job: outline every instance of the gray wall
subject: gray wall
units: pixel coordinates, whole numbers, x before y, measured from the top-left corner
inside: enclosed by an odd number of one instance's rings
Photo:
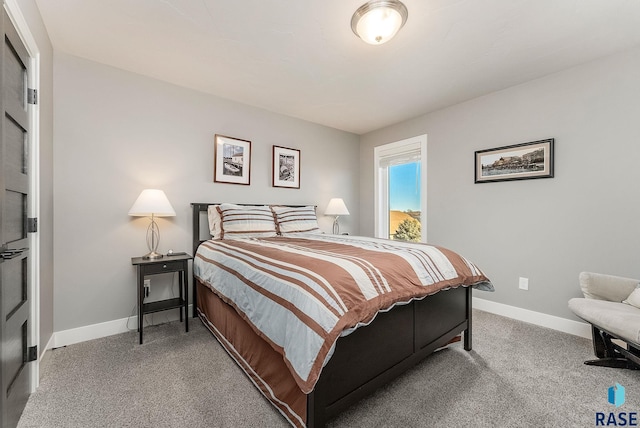
[[[640,50],[635,50],[594,62],[432,113],[362,136],[360,151],[360,232],[365,235],[373,235],[373,147],[424,133],[428,134],[428,205],[427,216],[429,241],[458,251],[477,263],[494,282],[496,293],[474,292],[476,297],[565,318],[575,319],[567,308],[567,299],[580,295],[577,279],[580,271],[586,270],[640,278],[640,186],[640,128],[637,124],[640,116]],[[555,138],[555,178],[509,182],[474,184],[474,151],[542,139]],[[529,277],[529,291],[518,290],[518,276]]]
[[[128,217],[127,212],[143,188],[159,188],[165,191],[177,214],[175,218],[160,218],[161,234],[160,251],[174,250],[191,251],[191,202],[239,202],[317,204],[321,228],[330,232],[332,219],[321,215],[331,197],[343,197],[352,214],[341,221],[344,230],[357,233],[359,210],[359,151],[358,136],[221,99],[57,52],[54,59],[55,107],[54,187],[55,209],[55,332],[127,317],[132,314],[136,299],[135,272],[129,258],[146,253],[145,235],[148,219]],[[213,140],[216,133],[252,141],[251,186],[213,183]],[[301,189],[271,188],[272,145],[301,149]],[[152,299],[156,289],[152,282]]]
[[[53,88],[53,50],[38,9],[34,0],[18,0],[18,5],[25,19],[39,50],[40,62],[39,112],[40,124],[39,146],[40,154],[40,197],[39,204],[40,208],[39,227],[40,253],[40,351],[44,352],[46,345],[52,336],[54,311],[53,300],[54,284],[53,280],[54,272],[53,265],[54,261],[53,252]]]

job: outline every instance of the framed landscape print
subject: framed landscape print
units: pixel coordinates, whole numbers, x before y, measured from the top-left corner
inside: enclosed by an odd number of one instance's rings
[[[300,188],[300,150],[299,150],[276,146],[274,144],[273,149],[273,187]]]
[[[214,157],[214,182],[250,185],[251,148],[251,141],[215,134]]]
[[[541,178],[550,178],[554,176],[554,139],[547,139],[532,142],[483,150],[475,152],[475,183]]]

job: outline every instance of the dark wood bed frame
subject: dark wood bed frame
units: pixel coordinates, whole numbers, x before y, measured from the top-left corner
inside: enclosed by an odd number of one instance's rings
[[[359,328],[349,335],[338,339],[333,355],[323,370],[314,390],[307,397],[307,426],[311,428],[322,427],[330,419],[383,385],[394,379],[437,349],[446,345],[464,332],[464,350],[472,350],[472,287],[459,287],[432,295],[405,305],[398,305],[388,312],[380,313],[368,326]],[[195,256],[197,248],[205,239],[201,239],[201,227],[202,215],[212,203],[192,203],[193,213],[193,251]],[[196,302],[196,278],[193,280],[193,301]],[[196,317],[196,307],[194,303],[192,316]]]

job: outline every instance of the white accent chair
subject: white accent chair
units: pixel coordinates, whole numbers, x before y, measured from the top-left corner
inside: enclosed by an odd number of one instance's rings
[[[610,367],[636,369],[640,369],[640,308],[622,301],[630,300],[631,295],[639,284],[640,280],[587,272],[582,272],[579,277],[580,285],[585,298],[571,298],[568,303],[569,308],[580,318],[591,324],[592,332],[594,353],[598,359],[584,362],[584,364]],[[611,340],[616,339],[625,343],[625,347]]]

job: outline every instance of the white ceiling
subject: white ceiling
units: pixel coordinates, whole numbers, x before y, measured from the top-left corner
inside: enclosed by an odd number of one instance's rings
[[[394,39],[385,45],[371,46],[361,41],[351,31],[350,18],[364,0],[36,0],[55,49],[67,53],[250,105],[358,134],[362,134],[416,116],[640,45],[640,0],[403,0],[409,11],[407,23]]]

